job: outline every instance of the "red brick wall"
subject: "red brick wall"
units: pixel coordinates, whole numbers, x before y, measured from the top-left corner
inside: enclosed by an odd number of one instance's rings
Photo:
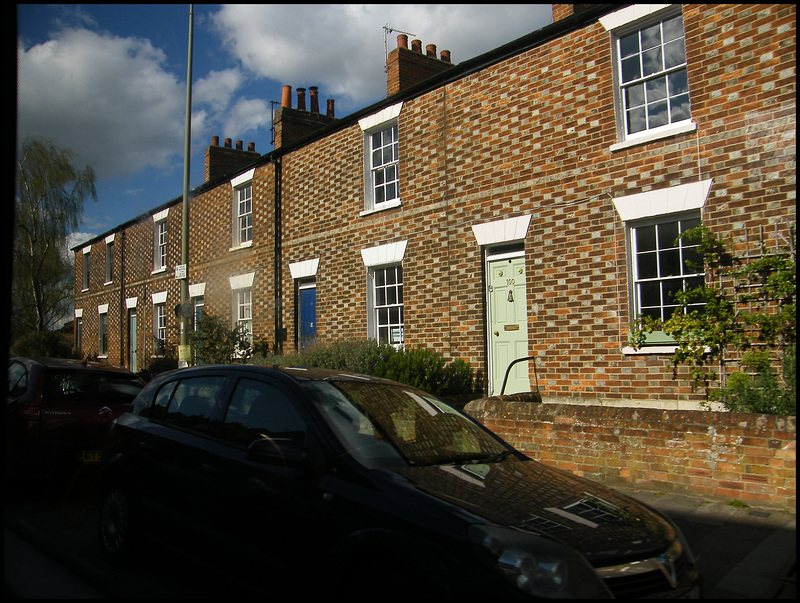
[[[685,379],[672,379],[669,355],[624,355],[630,319],[626,233],[610,198],[714,179],[702,218],[724,236],[754,235],[761,226],[785,228],[796,221],[794,148],[796,8],[792,5],[683,5],[693,118],[698,130],[619,150],[609,148],[617,142],[610,35],[598,22],[404,102],[399,118],[401,207],[364,215],[363,132],[355,123],[281,157],[281,321],[288,330],[287,352],[294,348],[296,313],[289,263],[320,258],[317,280],[318,341],[322,343],[367,336],[367,278],[360,250],[407,239],[404,261],[406,344],[426,346],[467,361],[484,376],[487,369],[483,258],[471,226],[521,215],[532,218],[525,244],[529,350],[537,358],[539,385],[547,398],[622,399],[701,401]],[[231,251],[231,183],[225,182],[191,200],[190,283],[206,282],[206,312],[231,317],[230,276],[254,271],[254,329],[257,337],[275,342],[275,166],[268,163],[256,169],[254,180],[254,240],[251,248]],[[141,330],[152,334],[151,292],[169,289],[168,320],[177,338],[177,324],[171,310],[180,300],[173,271],[180,258],[180,202],[169,211],[170,255],[168,274],[152,276],[152,218],[129,228],[126,258],[138,258],[141,265],[126,261],[126,296],[139,295]],[[94,279],[89,294],[80,292],[81,264],[76,260],[76,308],[84,307],[84,341],[91,341],[90,312],[110,291]],[[93,259],[93,272],[104,268]]]
[[[581,476],[609,483],[623,482],[668,488],[675,487],[705,495],[737,499],[751,503],[765,503],[794,508],[796,504],[796,418],[755,414],[702,411],[672,411],[652,409],[510,402],[492,399],[469,403],[465,409],[490,429],[530,457]]]

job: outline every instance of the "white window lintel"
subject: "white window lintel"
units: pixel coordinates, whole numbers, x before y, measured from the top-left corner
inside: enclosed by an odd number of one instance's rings
[[[250,273],[244,274],[230,277],[229,280],[231,289],[234,290],[240,289],[251,288],[253,284],[255,271]]]
[[[292,279],[296,279],[312,277],[316,276],[319,264],[319,258],[291,263],[289,265]]]
[[[702,181],[661,189],[614,198],[613,203],[622,221],[627,222],[640,219],[700,209],[704,206],[714,179],[708,179]]]
[[[401,102],[394,105],[389,106],[376,113],[359,120],[359,125],[364,132],[398,117],[402,109],[403,103]]]
[[[365,267],[370,267],[400,263],[403,260],[407,245],[407,240],[405,240],[360,250]]]

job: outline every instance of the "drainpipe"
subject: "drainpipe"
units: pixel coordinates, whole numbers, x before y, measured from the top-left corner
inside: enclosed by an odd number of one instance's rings
[[[127,322],[127,314],[125,302],[125,229],[119,230],[120,240],[120,272],[119,276],[120,280],[120,322],[119,326],[120,336],[120,366],[125,367],[125,352],[126,348],[124,335]]]
[[[282,209],[281,189],[282,179],[282,166],[281,157],[272,161],[275,167],[274,182],[274,289],[275,353],[282,355],[283,351],[283,344],[287,338],[287,331],[283,328],[282,313]]]

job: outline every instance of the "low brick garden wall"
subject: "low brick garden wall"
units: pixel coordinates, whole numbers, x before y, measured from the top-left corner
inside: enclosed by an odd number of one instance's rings
[[[796,504],[796,418],[771,415],[693,410],[664,410],[645,408],[628,408],[528,402],[511,396],[496,397],[471,401],[463,410],[530,457],[581,476],[610,484],[623,482],[669,489],[684,489],[703,495],[738,499],[745,502],[795,508]]]

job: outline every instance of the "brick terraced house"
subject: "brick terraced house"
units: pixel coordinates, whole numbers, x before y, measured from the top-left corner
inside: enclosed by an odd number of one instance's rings
[[[553,5],[554,23],[481,56],[455,65],[449,53],[401,35],[387,62],[387,98],[352,115],[336,118],[330,100],[325,114],[319,112],[318,89],[298,90],[296,108],[288,85],[275,119],[275,150],[264,155],[215,136],[206,151],[206,180],[191,197],[188,278],[193,311],[243,321],[253,336],[292,352],[310,343],[369,338],[396,345],[424,346],[468,361],[482,377],[486,393],[497,393],[511,358],[536,356],[536,373],[528,362],[515,366],[505,392],[527,391],[536,379],[546,400],[651,405],[694,405],[701,399],[683,380],[670,377],[670,341],[657,341],[637,351],[627,345],[631,321],[637,314],[670,312],[669,291],[705,277],[688,270],[675,235],[701,222],[738,245],[757,232],[770,241],[795,224],[796,8],[785,4],[680,5]],[[156,357],[178,354],[180,285],[174,274],[181,257],[181,196],[74,248],[76,345],[84,356],[97,355],[137,371],[148,367]]]

